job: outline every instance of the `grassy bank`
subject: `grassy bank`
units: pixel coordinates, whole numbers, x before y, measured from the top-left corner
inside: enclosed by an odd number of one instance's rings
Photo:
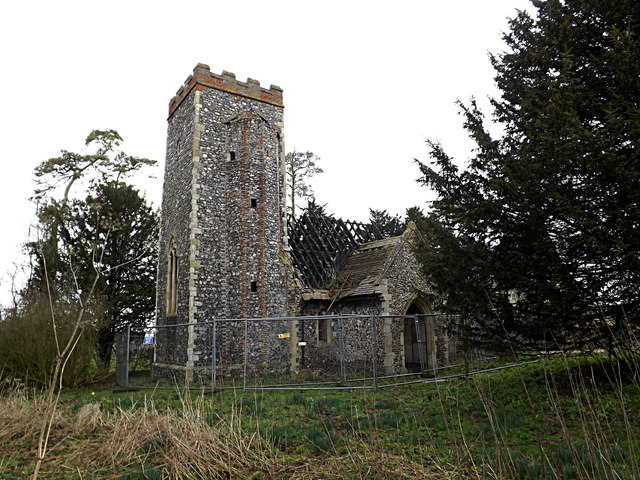
[[[42,478],[253,478],[257,479],[304,478],[510,478],[534,479],[549,478],[640,478],[640,370],[634,358],[614,363],[605,358],[583,357],[575,359],[560,358],[445,382],[413,385],[383,391],[289,392],[227,390],[211,395],[173,390],[114,393],[112,384],[64,391],[52,429],[51,447],[43,465]],[[0,478],[27,478],[35,463],[39,416],[44,407],[41,394],[7,383],[0,398]]]

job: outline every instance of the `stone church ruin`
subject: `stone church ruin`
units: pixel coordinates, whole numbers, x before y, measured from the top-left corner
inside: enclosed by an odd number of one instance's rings
[[[349,320],[349,315],[381,316],[374,325],[377,351],[381,371],[390,374],[407,372],[423,357],[429,367],[446,364],[454,352],[447,337],[446,325],[435,317],[409,318],[395,316],[429,313],[429,307],[417,293],[428,289],[411,248],[419,236],[411,224],[401,237],[385,238],[370,225],[306,213],[293,223],[286,215],[284,153],[283,92],[279,87],[262,88],[257,80],[238,81],[232,73],[215,74],[205,65],[199,63],[170,103],[159,250],[157,293],[157,325],[154,375],[187,378],[208,375],[213,363],[221,374],[234,376],[244,363],[257,372],[288,373],[302,369],[323,370],[339,369],[335,352],[339,344],[348,352],[347,361],[358,365],[369,354],[364,345],[372,332],[371,323],[360,317]],[[241,319],[270,318],[258,323]],[[211,320],[217,321],[212,333]]]

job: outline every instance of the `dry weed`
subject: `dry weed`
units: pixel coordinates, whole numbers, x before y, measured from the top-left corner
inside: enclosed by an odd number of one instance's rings
[[[382,479],[440,479],[455,478],[442,472],[433,471],[434,465],[426,466],[409,460],[402,456],[390,454],[380,450],[371,450],[366,445],[362,445],[366,452],[352,451],[345,455],[328,457],[323,466],[312,463],[307,463],[297,468],[296,472],[289,478],[293,480],[315,478],[322,474],[324,478],[329,478],[342,480],[375,478]]]
[[[233,478],[254,471],[271,471],[274,455],[270,448],[257,434],[249,435],[243,433],[240,427],[240,419],[234,414],[229,421],[220,421],[214,426],[208,425],[199,409],[185,408],[183,412],[169,411],[159,413],[152,409],[144,408],[133,411],[118,410],[112,421],[104,424],[102,429],[106,434],[101,448],[111,459],[114,465],[123,463],[139,463],[140,456],[153,455],[154,461],[174,478],[217,478],[221,476]]]
[[[98,404],[92,403],[83,405],[78,411],[75,422],[78,431],[84,431],[93,432],[97,429],[102,426],[105,415]]]
[[[325,478],[338,480],[374,478],[381,479],[429,479],[466,478],[454,469],[440,470],[426,457],[420,462],[411,461],[401,455],[389,453],[379,439],[354,438],[339,451],[332,448],[323,455],[288,455],[277,450],[272,443],[260,435],[257,425],[252,430],[242,429],[241,409],[234,410],[223,418],[211,418],[211,409],[202,397],[183,399],[181,408],[157,411],[150,400],[134,409],[105,409],[94,403],[86,404],[76,411],[67,406],[61,406],[56,414],[52,430],[50,452],[41,466],[42,478],[57,478],[64,472],[71,478],[113,478],[139,471],[145,466],[154,470],[165,479],[194,479],[239,478],[272,480],[286,477],[292,480]],[[46,409],[41,395],[28,397],[17,393],[7,397],[0,397],[0,477],[20,478],[32,468],[37,456],[38,418]],[[16,446],[21,446],[21,452],[14,452]],[[3,449],[2,444],[12,447]]]
[[[38,395],[30,396],[27,390],[21,389],[17,389],[6,395],[0,395],[0,444],[6,444],[12,439],[33,435],[37,434],[39,427],[39,420],[40,416],[44,410],[44,403]]]

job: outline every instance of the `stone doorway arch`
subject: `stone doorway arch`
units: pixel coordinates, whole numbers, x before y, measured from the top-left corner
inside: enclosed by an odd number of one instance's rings
[[[433,368],[433,363],[435,343],[433,323],[432,319],[428,317],[422,317],[416,316],[430,313],[426,303],[417,297],[410,304],[406,310],[405,315],[414,317],[408,317],[404,319],[403,337],[404,343],[404,366],[407,372],[426,372]]]

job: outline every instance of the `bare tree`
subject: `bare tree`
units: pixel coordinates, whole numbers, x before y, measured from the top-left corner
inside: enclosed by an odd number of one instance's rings
[[[66,343],[62,345],[58,337],[58,323],[54,306],[52,290],[47,273],[46,255],[43,255],[44,268],[49,300],[52,331],[56,348],[56,355],[53,372],[48,387],[46,405],[40,427],[40,432],[38,444],[38,454],[33,476],[33,480],[38,478],[40,468],[47,452],[50,433],[62,389],[62,384],[65,368],[86,328],[91,326],[91,319],[86,317],[87,311],[99,280],[104,275],[108,275],[109,271],[122,267],[125,264],[113,265],[104,265],[104,253],[106,244],[109,240],[108,233],[103,244],[96,247],[92,261],[92,265],[95,273],[93,280],[88,291],[82,292],[76,282],[77,297],[80,307],[73,324],[70,335]],[[131,263],[140,259],[136,258],[125,263]],[[73,271],[70,264],[69,269]]]
[[[43,259],[50,303],[51,325],[57,353],[54,366],[54,370],[49,383],[46,404],[40,427],[40,432],[38,444],[38,454],[33,476],[34,480],[38,478],[40,468],[47,452],[50,433],[62,388],[62,381],[65,368],[87,324],[84,320],[87,305],[93,294],[96,285],[100,277],[101,272],[97,265],[101,265],[101,261],[94,261],[95,277],[90,289],[83,298],[82,295],[78,295],[81,307],[76,318],[70,335],[65,345],[60,344],[58,337],[55,311],[51,289],[46,272],[46,256],[43,254]]]

